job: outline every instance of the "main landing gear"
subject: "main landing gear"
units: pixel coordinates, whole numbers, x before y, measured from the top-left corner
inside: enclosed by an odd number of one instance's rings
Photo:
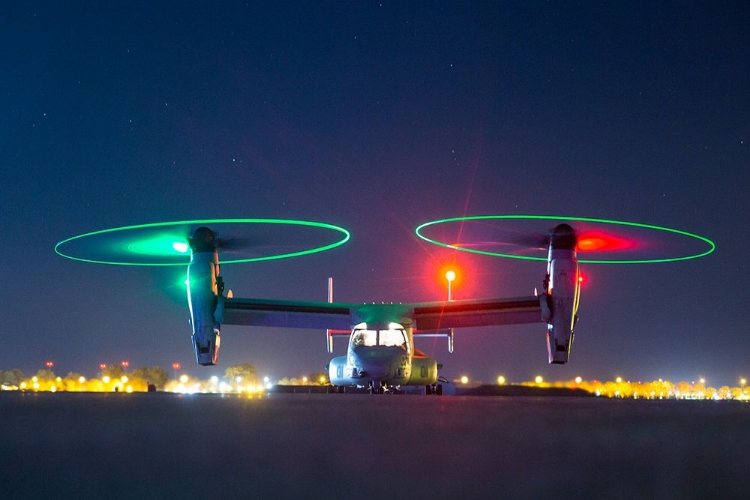
[[[432,384],[430,385],[426,385],[425,388],[426,392],[424,393],[427,395],[436,395],[441,396],[443,393],[443,388],[442,384]]]

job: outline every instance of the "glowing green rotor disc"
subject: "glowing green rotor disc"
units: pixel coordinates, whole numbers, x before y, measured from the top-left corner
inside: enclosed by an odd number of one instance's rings
[[[188,264],[190,252],[186,239],[196,227],[205,226],[218,230],[219,236],[223,234],[222,227],[230,227],[229,234],[238,234],[238,226],[250,224],[257,226],[252,235],[265,242],[261,244],[252,243],[259,249],[266,251],[264,255],[237,255],[222,252],[221,264],[254,262],[289,258],[321,252],[343,245],[350,239],[350,234],[346,229],[330,224],[320,222],[280,219],[205,219],[156,223],[126,226],[90,232],[62,240],[55,245],[55,252],[62,257],[85,262],[127,266],[179,266]],[[320,230],[327,232],[325,241],[321,243]],[[313,244],[309,243],[309,237],[317,237],[318,241]],[[270,239],[276,241],[273,245],[269,244]]]
[[[622,245],[621,252],[615,251],[603,252],[604,258],[579,258],[579,262],[593,264],[636,264],[670,262],[694,259],[708,255],[715,250],[715,245],[710,239],[694,234],[679,230],[647,224],[614,220],[578,217],[526,215],[488,215],[486,216],[468,216],[435,220],[419,225],[415,231],[417,236],[427,242],[450,249],[484,255],[525,260],[546,261],[547,257],[495,251],[473,247],[468,243],[459,242],[460,236],[466,235],[465,224],[474,222],[489,223],[496,221],[530,221],[537,222],[544,221],[555,224],[565,222],[570,223],[578,231],[581,225],[591,228],[596,227],[614,226],[619,231],[629,231],[637,233],[652,232],[663,233],[680,239],[679,247],[700,245],[701,248],[692,248],[686,251],[682,248],[669,250],[668,245],[650,244],[650,251],[663,253],[670,252],[677,255],[648,256],[641,258],[627,258],[625,252],[630,245]],[[428,236],[425,233],[438,227],[456,223],[461,225],[457,232],[453,243],[445,242],[446,237]],[[643,238],[643,234],[638,234],[631,240],[636,242]],[[588,255],[596,253],[583,251],[579,248],[579,252]],[[499,242],[484,242],[485,247]],[[688,241],[688,246],[682,243]],[[612,237],[619,239],[618,235]]]

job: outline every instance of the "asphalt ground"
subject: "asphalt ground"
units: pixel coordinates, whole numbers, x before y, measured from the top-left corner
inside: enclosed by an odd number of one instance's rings
[[[270,394],[260,397],[150,393],[126,394],[28,393],[0,393],[0,498],[130,498],[323,498],[327,499],[526,498],[747,498],[750,460],[750,404],[728,401],[657,401],[567,397],[507,397],[334,394]]]

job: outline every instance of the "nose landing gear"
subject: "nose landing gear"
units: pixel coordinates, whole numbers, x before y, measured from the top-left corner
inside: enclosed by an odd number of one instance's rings
[[[368,386],[368,390],[370,394],[384,394],[387,390],[386,384],[381,381],[371,380]]]

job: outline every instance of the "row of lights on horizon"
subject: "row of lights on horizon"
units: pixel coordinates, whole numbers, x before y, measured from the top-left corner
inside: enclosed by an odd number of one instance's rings
[[[180,362],[173,362],[171,366],[174,371],[175,379],[178,379],[177,373],[181,368]],[[467,384],[471,381],[467,375],[464,375],[459,378],[460,383]],[[507,383],[506,379],[503,375],[497,377],[497,384],[502,385]],[[55,365],[53,361],[49,360],[44,363],[48,370],[52,370]],[[120,364],[124,371],[130,366],[129,361],[123,360]],[[540,384],[544,382],[543,376],[536,376],[534,380],[535,384]],[[740,386],[743,390],[747,382],[746,378],[743,377],[739,379]],[[697,382],[702,385],[706,385],[707,379],[704,377],[700,377]],[[105,363],[99,363],[100,371],[104,371],[109,366]],[[582,377],[578,376],[573,380],[578,384],[583,382]],[[618,376],[615,380],[616,383],[623,383],[623,378]],[[455,278],[455,274],[445,276],[451,281]],[[268,377],[265,377],[263,382],[268,383]],[[307,377],[303,377],[304,383],[307,383]],[[451,300],[450,289],[449,290],[449,300]]]
[[[506,384],[507,382],[506,378],[502,375],[497,377],[497,384],[502,385]],[[464,375],[459,378],[460,383],[464,384],[468,384],[470,380],[467,375]],[[536,376],[534,380],[535,384],[541,384],[545,381],[542,376]],[[739,384],[743,390],[747,382],[746,378],[739,378]],[[580,384],[583,382],[583,378],[581,376],[577,376],[574,380],[576,384]],[[699,378],[698,383],[702,385],[706,384],[706,378]],[[616,383],[623,383],[623,378],[618,376],[615,380]],[[692,383],[695,384],[694,380]]]

